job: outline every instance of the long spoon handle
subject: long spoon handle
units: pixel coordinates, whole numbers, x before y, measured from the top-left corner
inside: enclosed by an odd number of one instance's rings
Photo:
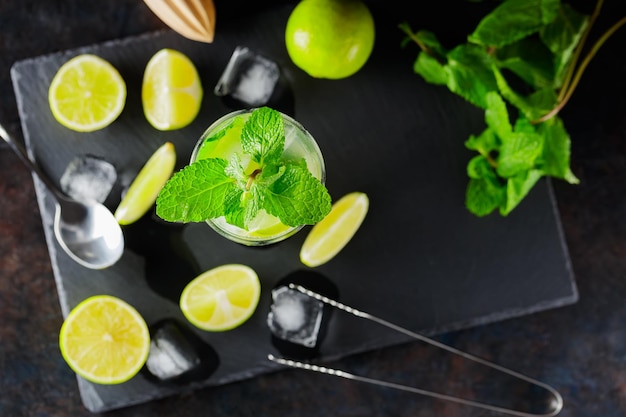
[[[542,413],[526,412],[466,399],[422,389],[356,375],[340,370],[268,355],[268,359],[277,363],[295,368],[307,370],[400,390],[411,392],[439,399],[519,417],[554,417],[563,409],[563,399],[559,392],[552,387],[540,381],[494,363],[475,356],[399,326],[373,315],[346,305],[314,292],[300,285],[290,284],[289,287],[316,299],[324,303],[358,317],[375,322],[389,328],[469,360],[491,368],[512,377],[543,389],[551,395],[551,400],[546,404],[549,408]]]
[[[0,136],[20,158],[25,165],[33,172],[37,174],[40,179],[55,196],[62,199],[65,197],[58,188],[56,184],[52,182],[45,172],[41,169],[39,165],[35,163],[29,158],[26,150],[23,146],[10,136],[0,123]]]

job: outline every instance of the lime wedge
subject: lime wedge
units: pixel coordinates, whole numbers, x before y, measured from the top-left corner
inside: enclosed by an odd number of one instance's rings
[[[166,142],[154,152],[141,169],[129,187],[117,208],[114,215],[120,225],[127,225],[136,221],[140,218],[153,206],[160,191],[171,176],[175,166],[176,158],[176,154],[174,146],[171,142]]]
[[[300,253],[300,259],[302,263],[310,267],[319,266],[329,261],[339,253],[350,241],[361,225],[367,213],[369,206],[369,200],[367,194],[360,192],[352,192],[342,197],[333,204],[330,213],[322,220],[313,226],[302,246]]]
[[[273,236],[285,232],[292,227],[283,224],[280,219],[267,213],[266,211],[262,209],[258,213],[248,226],[248,233],[252,236],[260,237]]]

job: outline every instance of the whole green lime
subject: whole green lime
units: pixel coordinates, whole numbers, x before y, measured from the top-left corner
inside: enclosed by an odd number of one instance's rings
[[[353,75],[366,63],[373,50],[375,37],[375,28],[373,16],[367,6],[360,0],[301,0],[296,6],[290,15],[286,25],[285,38],[288,53],[294,64],[313,77],[317,78],[340,79]]]

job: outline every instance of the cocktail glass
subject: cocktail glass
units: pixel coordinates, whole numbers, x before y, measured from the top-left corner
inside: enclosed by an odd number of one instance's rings
[[[246,109],[232,112],[220,118],[208,127],[198,141],[193,151],[190,162],[210,158],[219,158],[230,160],[234,154],[238,154],[243,165],[251,167],[253,163],[248,155],[244,154],[241,145],[241,132],[244,124],[254,109]],[[261,246],[279,242],[293,235],[304,227],[303,225],[293,227],[285,225],[276,217],[261,209],[246,230],[228,223],[223,216],[218,218],[207,220],[207,224],[221,235],[235,242],[249,246]],[[283,160],[299,160],[304,159],[311,174],[324,184],[325,180],[325,165],[319,146],[311,134],[298,122],[288,115],[280,113],[283,119],[285,132],[285,144],[283,154]]]

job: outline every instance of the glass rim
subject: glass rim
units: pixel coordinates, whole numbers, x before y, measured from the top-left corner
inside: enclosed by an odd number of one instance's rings
[[[279,242],[293,235],[305,227],[307,225],[292,226],[281,232],[274,235],[266,236],[253,236],[233,233],[220,225],[218,219],[209,219],[205,222],[219,234],[232,241],[249,246],[263,246]],[[311,147],[318,163],[320,171],[320,175],[319,180],[325,185],[326,175],[325,162],[320,148],[316,140],[306,128],[299,122],[292,117],[282,112],[278,111],[282,116],[284,121],[290,124],[305,135],[308,141],[307,147]],[[209,125],[200,136],[194,148],[190,158],[190,163],[195,162],[200,149],[204,141],[209,135],[212,132],[229,120],[243,114],[250,114],[257,108],[249,108],[232,111],[222,116]],[[237,226],[230,225],[234,228]]]

